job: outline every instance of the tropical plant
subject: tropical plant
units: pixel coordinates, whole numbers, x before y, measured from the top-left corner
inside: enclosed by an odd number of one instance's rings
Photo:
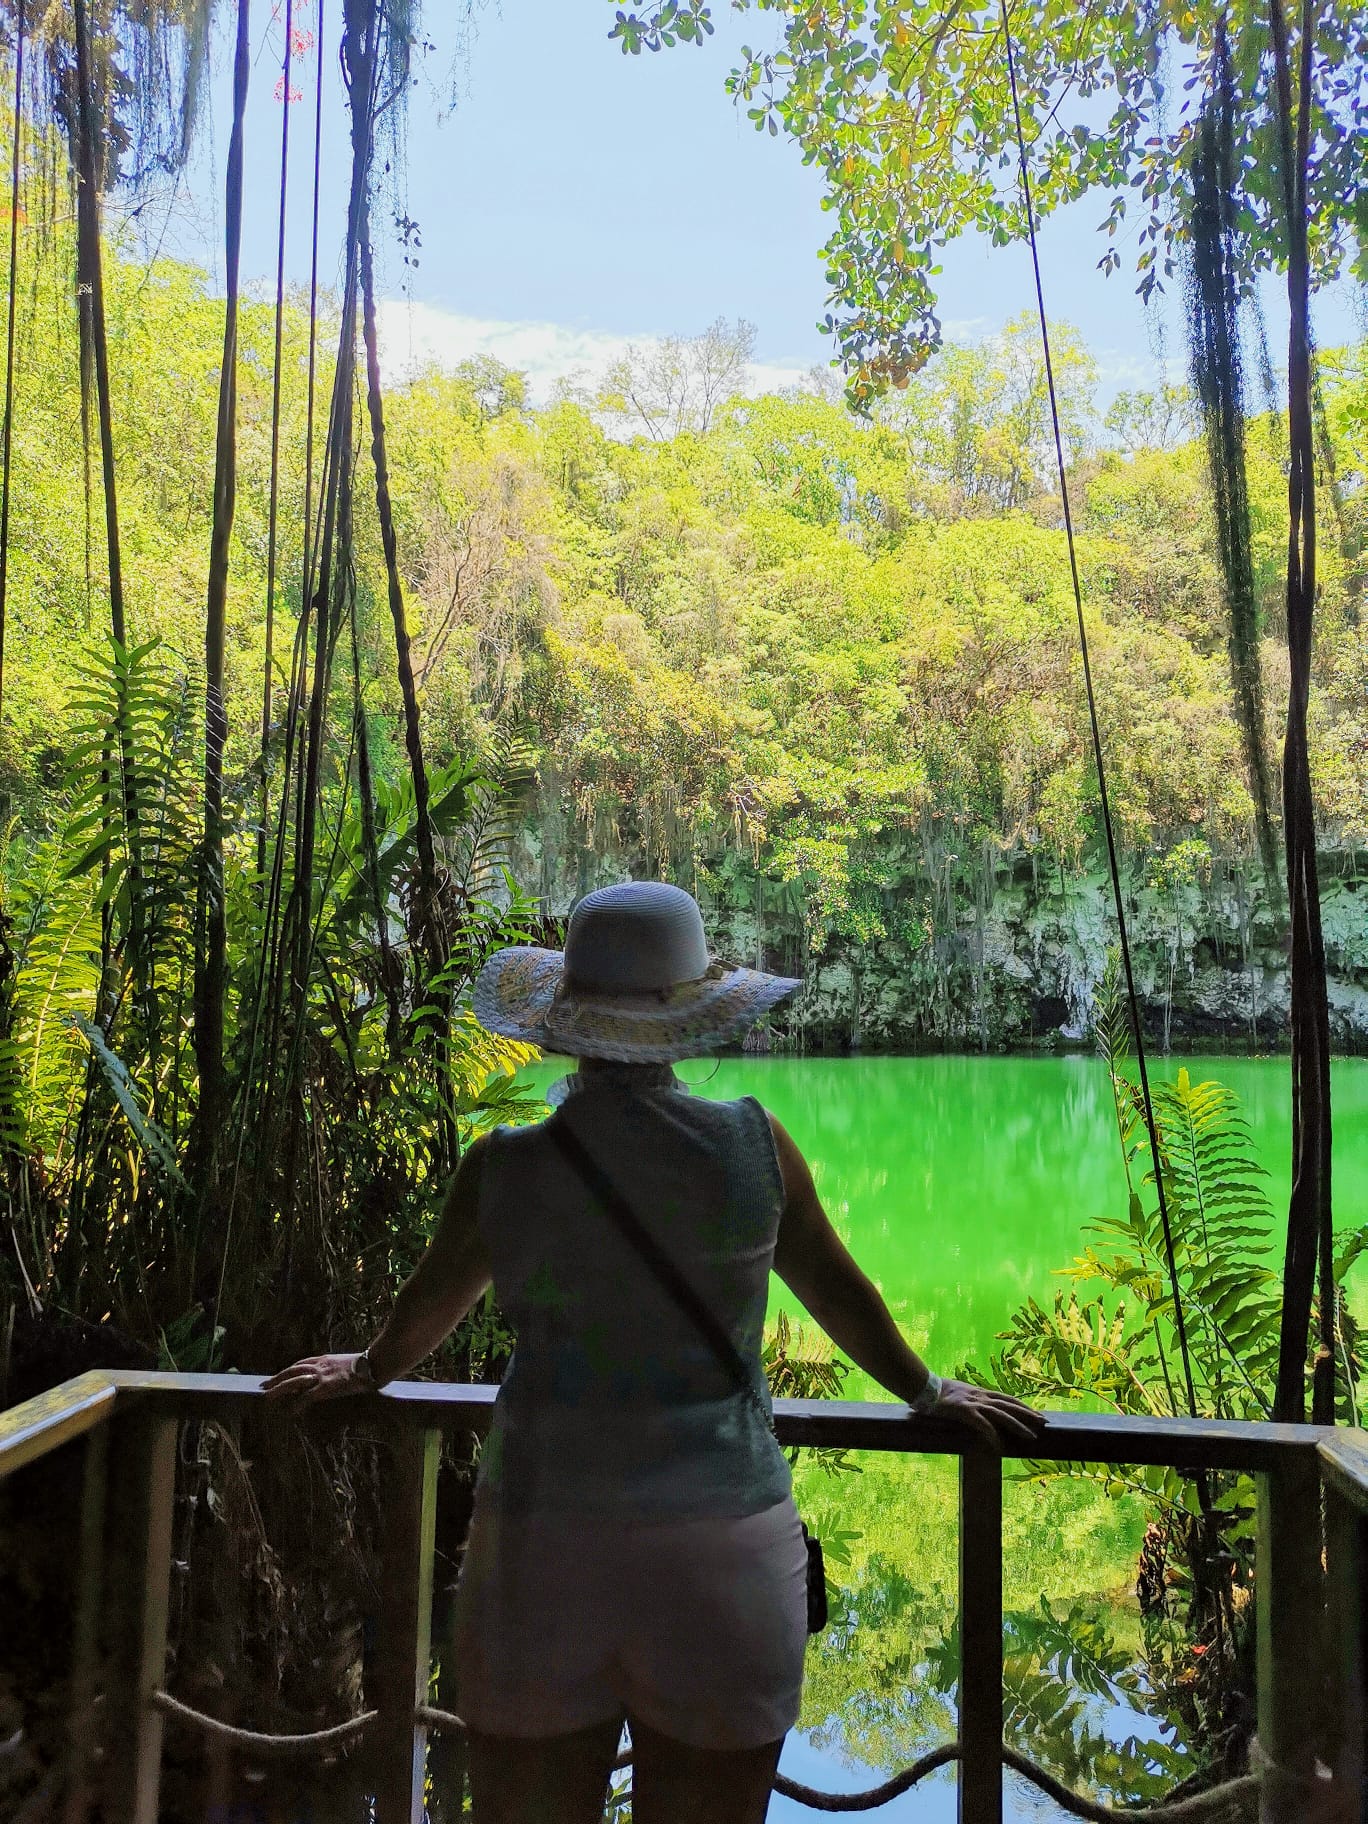
[[[1088,1243],[1064,1274],[1071,1283],[1048,1307],[1031,1298],[1014,1315],[991,1362],[991,1380],[1024,1399],[1048,1405],[1077,1402],[1121,1413],[1264,1421],[1271,1414],[1277,1377],[1282,1303],[1279,1279],[1268,1265],[1274,1216],[1260,1183],[1265,1175],[1235,1094],[1216,1081],[1195,1082],[1185,1068],[1172,1081],[1151,1081],[1159,1153],[1152,1152],[1140,1089],[1127,1070],[1130,1028],[1113,955],[1099,992],[1094,1022],[1098,1048],[1108,1073],[1128,1192],[1126,1216],[1097,1218],[1087,1226]],[[1022,1472],[1042,1483],[1059,1476],[1084,1476],[1113,1496],[1139,1495],[1153,1516],[1137,1573],[1150,1675],[1172,1720],[1205,1744],[1214,1764],[1229,1765],[1242,1751],[1240,1692],[1252,1678],[1250,1609],[1256,1497],[1251,1476],[1187,1476],[1169,1468],[1034,1463]],[[1357,1340],[1341,1327],[1345,1417],[1356,1410]],[[1344,1237],[1337,1253],[1337,1286],[1368,1238]],[[1167,1219],[1155,1190],[1162,1172]]]
[[[824,328],[835,339],[851,405],[864,412],[891,388],[905,388],[941,342],[934,288],[939,248],[973,228],[1000,244],[1029,237],[1037,268],[1042,340],[1048,336],[1035,224],[1062,204],[1099,190],[1111,194],[1104,226],[1113,243],[1136,199],[1144,216],[1136,239],[1140,294],[1147,299],[1183,262],[1192,376],[1205,430],[1227,620],[1233,697],[1266,882],[1278,893],[1245,452],[1240,315],[1265,271],[1285,274],[1288,300],[1288,535],[1285,601],[1290,681],[1282,769],[1290,944],[1293,1129],[1297,1154],[1286,1231],[1283,1320],[1276,1406],[1282,1420],[1305,1413],[1302,1365],[1318,1278],[1321,1322],[1311,1409],[1319,1423],[1333,1420],[1332,1253],[1330,1021],[1308,725],[1317,575],[1315,379],[1310,313],[1311,289],[1344,271],[1363,272],[1368,153],[1356,128],[1367,41],[1359,0],[1326,6],[1194,7],[1171,0],[1116,19],[1051,0],[1030,12],[999,0],[931,6],[841,0],[804,9],[785,0],[754,0],[755,11],[783,14],[783,49],[744,52],[728,83],[759,131],[785,129],[822,173],[838,226],[824,249],[831,288]],[[618,15],[610,35],[630,52],[701,40],[712,28],[708,0],[671,0]],[[1178,74],[1199,99],[1169,116],[1166,92]],[[1089,103],[1100,92],[1113,97],[1110,116],[1099,121]],[[1114,244],[1099,263],[1109,273],[1122,263]]]

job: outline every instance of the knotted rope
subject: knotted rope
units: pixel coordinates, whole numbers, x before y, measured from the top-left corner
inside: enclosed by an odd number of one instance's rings
[[[323,1730],[291,1734],[274,1734],[246,1729],[224,1723],[160,1690],[153,1695],[153,1705],[175,1720],[198,1729],[201,1733],[222,1744],[248,1750],[254,1754],[282,1758],[311,1755],[345,1747],[365,1734],[380,1714],[374,1710],[366,1711],[347,1721]]]

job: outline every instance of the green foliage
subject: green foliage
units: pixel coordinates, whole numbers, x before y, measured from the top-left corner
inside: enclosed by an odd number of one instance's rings
[[[970,229],[1001,246],[1026,234],[999,0],[946,4],[737,0],[741,9],[779,15],[782,38],[774,51],[745,47],[727,85],[758,131],[787,134],[821,175],[835,225],[824,249],[831,289],[824,327],[835,339],[852,403],[863,409],[890,387],[904,386],[940,342],[936,295],[941,248]],[[1283,264],[1281,167],[1268,21],[1261,10],[1191,6],[1180,0],[1108,12],[1049,1],[1011,14],[1011,29],[1036,209],[1041,216],[1091,194],[1105,201],[1103,271],[1120,269],[1122,239],[1132,240],[1141,295],[1147,297],[1171,275],[1188,217],[1193,162],[1187,155],[1200,128],[1191,108],[1169,109],[1168,93],[1204,82],[1226,30],[1239,97],[1231,156],[1238,284],[1247,292],[1256,274]],[[1337,0],[1316,13],[1316,81],[1309,101],[1311,144],[1323,149],[1313,164],[1308,201],[1316,275],[1322,281],[1345,269],[1362,270],[1364,197],[1368,155],[1356,121],[1364,69],[1364,12],[1357,0]],[[618,15],[612,34],[626,51],[655,50],[708,28],[712,6],[694,3],[688,33],[667,30],[659,6]],[[1293,59],[1300,19],[1292,17]]]
[[[1114,955],[1097,1002],[1095,1027],[1098,1049],[1109,1075],[1129,1194],[1126,1215],[1093,1219],[1081,1254],[1063,1272],[1071,1283],[1047,1308],[1032,1298],[1014,1314],[986,1378],[1031,1402],[1163,1417],[1187,1413],[1190,1383],[1199,1416],[1247,1421],[1268,1419],[1276,1380],[1282,1300],[1280,1279],[1268,1262],[1275,1225],[1249,1129],[1234,1093],[1216,1081],[1194,1082],[1185,1068],[1172,1080],[1151,1080],[1158,1149],[1152,1147],[1139,1087],[1127,1073],[1130,1033]],[[1138,1580],[1150,1682],[1172,1726],[1219,1750],[1240,1707],[1230,1694],[1249,1685],[1249,1616],[1256,1499],[1252,1477],[1240,1474],[1189,1478],[1172,1469],[1096,1464],[1036,1464],[1023,1470],[1043,1486],[1057,1477],[1083,1476],[1115,1498],[1141,1497],[1152,1515]],[[1030,1674],[1019,1700],[1047,1734],[1077,1720],[1045,1677]],[[1345,1417],[1356,1411],[1357,1337],[1340,1311],[1340,1372]],[[1361,1235],[1339,1238],[1337,1284],[1364,1245]],[[1087,1669],[1071,1658],[1066,1667],[1077,1688],[1086,1689]],[[1195,862],[1191,855],[1171,860],[1174,879],[1186,878]],[[1169,1232],[1161,1217],[1155,1179],[1162,1172]],[[1058,1700],[1061,1707],[1047,1716],[1038,1707]]]
[[[532,790],[544,835],[543,884],[605,847],[750,907],[807,940],[817,968],[842,951],[898,946],[936,1008],[963,959],[962,930],[989,906],[997,872],[1028,856],[1062,875],[1096,859],[1096,792],[1083,734],[1066,553],[1055,520],[1040,366],[1024,325],[940,356],[865,423],[818,381],[781,396],[715,398],[675,436],[612,437],[581,400],[532,409],[520,377],[488,360],[417,379],[386,402],[399,558],[432,781],[447,947],[434,973],[414,941],[415,821],[379,545],[369,514],[354,514],[356,677],[333,679],[323,722],[317,869],[295,894],[295,802],[279,800],[291,699],[282,674],[264,761],[259,751],[273,311],[243,303],[239,387],[240,484],[229,601],[224,833],[230,960],[226,1046],[236,1094],[223,1207],[188,1217],[174,1176],[157,1166],[152,1130],[166,1135],[183,1174],[194,1161],[197,1078],[189,1044],[194,872],[200,838],[201,682],[183,656],[200,648],[222,308],[204,276],[172,262],[106,261],[130,645],[90,647],[106,588],[97,540],[89,576],[74,319],[49,301],[65,292],[71,230],[59,219],[37,249],[34,289],[21,295],[7,665],[0,780],[15,819],[2,864],[14,967],[5,984],[1,1117],[12,1166],[38,1174],[52,1199],[30,1265],[62,1237],[67,1286],[109,1209],[135,1207],[171,1236],[149,1326],[131,1263],[117,1299],[97,1272],[87,1296],[150,1334],[216,1293],[218,1251],[250,1236],[260,1284],[298,1248],[283,1211],[356,1209],[354,1234],[384,1235],[329,1308],[344,1327],[417,1252],[453,1146],[491,1120],[534,1113],[510,1073],[518,1058],[473,1027],[463,997],[487,949],[535,931],[525,839]],[[1200,451],[1099,451],[1088,352],[1064,333],[1057,348],[1071,451],[1080,468],[1080,547],[1122,837],[1179,917],[1212,874],[1247,852],[1252,820],[1215,613],[1220,598]],[[1323,817],[1347,842],[1368,828],[1362,774],[1364,652],[1351,561],[1326,552],[1322,654],[1312,700]],[[286,304],[277,613],[288,623],[300,607],[308,324]],[[1324,409],[1351,530],[1364,459],[1361,361],[1352,350],[1326,364]],[[1251,425],[1248,456],[1256,587],[1270,601],[1285,535],[1285,487],[1266,427]],[[717,388],[744,342],[743,327],[675,350],[695,381]],[[273,844],[285,844],[278,906],[255,872],[263,778]],[[295,964],[279,929],[308,897],[307,982],[283,1011]],[[139,1140],[110,1071],[72,1016],[98,1030],[147,1129]],[[371,769],[369,834],[356,748],[364,729]]]
[[[1174,1081],[1152,1081],[1169,1223],[1192,1376],[1202,1414],[1216,1418],[1267,1419],[1276,1369],[1281,1282],[1267,1263],[1274,1222],[1261,1182],[1265,1175],[1234,1093],[1216,1082],[1194,1083],[1185,1068]],[[1039,1402],[1086,1399],[1118,1412],[1173,1416],[1187,1411],[1183,1360],[1167,1245],[1155,1189],[1155,1173],[1138,1088],[1123,1072],[1116,1013],[1099,1019],[1099,1043],[1107,1053],[1131,1191],[1125,1218],[1096,1217],[1084,1231],[1095,1238],[1067,1270],[1072,1290],[1057,1293],[1050,1310],[1031,1300],[1015,1314],[992,1368],[998,1383]]]
[[[836,1355],[830,1341],[820,1331],[808,1337],[801,1325],[793,1326],[785,1314],[780,1311],[772,1329],[767,1331],[762,1344],[761,1357],[770,1391],[775,1398],[812,1399],[838,1399],[851,1367]],[[848,1450],[838,1447],[818,1447],[805,1450],[791,1446],[788,1455],[792,1467],[805,1455],[831,1475],[860,1470]],[[859,1535],[846,1533],[835,1536],[829,1549],[825,1536],[822,1543],[835,1563],[848,1563],[847,1543]]]
[[[60,846],[50,843],[30,858],[25,888],[11,904],[14,935],[5,1032],[0,1047],[5,1082],[0,1111],[6,1148],[50,1161],[69,1152],[87,1051],[78,1021],[92,1013],[100,987],[101,920],[85,883],[66,879]]]
[[[137,1089],[125,1065],[111,1050],[98,1026],[76,1015],[74,1022],[88,1042],[93,1056],[126,1121],[132,1137],[150,1168],[163,1175],[179,1190],[189,1190],[180,1169],[175,1147],[170,1138],[145,1112],[140,1105]]]
[[[27,1279],[34,1296],[115,1319],[156,1341],[168,1361],[202,1365],[221,1347],[239,1364],[262,1320],[270,1267],[287,1268],[286,1235],[271,1206],[290,1195],[270,1123],[253,1132],[244,1121],[279,1015],[263,999],[263,910],[250,826],[239,816],[229,832],[228,919],[235,962],[228,1037],[235,1082],[234,1197],[240,1278],[225,1278],[207,1331],[205,1286],[218,1243],[190,1191],[197,1082],[189,1019],[200,747],[192,681],[155,638],[126,650],[111,642],[92,650],[74,674],[58,832],[26,849],[9,909],[13,932],[0,1053],[0,1123],[11,1193],[29,1216]],[[409,996],[398,1032],[385,1027],[386,984],[365,894],[357,791],[343,750],[329,801],[335,832],[319,894],[304,1028],[293,1039],[310,1099],[322,1104],[311,1142],[355,1251],[375,1263],[358,1286],[334,1277],[329,1294],[343,1314],[357,1297],[372,1308],[386,1297],[398,1262],[411,1267],[431,1220],[433,1138],[442,1118],[443,1090],[414,1061],[431,1051],[431,1018],[442,1020],[444,1098],[463,1141],[495,1120],[527,1120],[540,1110],[514,1077],[531,1053],[485,1034],[461,1003],[484,956],[498,944],[526,940],[533,910],[505,869],[510,821],[527,779],[515,742],[505,740],[480,764],[455,759],[433,782],[433,822],[449,863],[451,944],[443,971]],[[392,958],[403,970],[414,949],[409,910],[414,870],[412,786],[406,774],[380,790],[374,823]],[[126,815],[132,776],[142,810],[135,825]]]

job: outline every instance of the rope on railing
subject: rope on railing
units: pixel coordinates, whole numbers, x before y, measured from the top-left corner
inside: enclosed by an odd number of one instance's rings
[[[828,1793],[808,1786],[777,1773],[772,1781],[774,1791],[812,1809],[822,1811],[860,1811],[876,1809],[896,1798],[933,1772],[961,1758],[959,1742],[953,1742],[934,1749],[880,1785],[853,1793]]]
[[[1018,1752],[1004,1746],[1003,1764],[1028,1780],[1072,1816],[1099,1824],[1114,1824],[1118,1819],[1141,1820],[1145,1824],[1221,1824],[1228,1819],[1234,1824],[1256,1816],[1261,1780],[1257,1773],[1241,1776],[1181,1799],[1136,1806],[1111,1806],[1079,1796]]]
[[[415,1721],[420,1725],[434,1730],[464,1733],[466,1729],[464,1721],[456,1714],[430,1705],[422,1704],[415,1709]]]
[[[1142,1824],[1241,1824],[1255,1815],[1261,1781],[1257,1775],[1244,1776],[1188,1798],[1148,1806],[1116,1807],[1082,1797],[1015,1750],[1003,1746],[1003,1764],[1032,1783],[1070,1815],[1097,1824],[1116,1824],[1116,1820],[1140,1820]],[[894,1799],[940,1767],[963,1758],[959,1742],[937,1748],[879,1786],[852,1793],[827,1793],[776,1774],[773,1790],[814,1810],[826,1812],[852,1812],[876,1809]]]
[[[364,1735],[379,1714],[374,1710],[366,1711],[347,1721],[323,1730],[292,1734],[274,1734],[249,1730],[225,1723],[180,1701],[163,1690],[157,1690],[152,1700],[156,1707],[175,1720],[194,1727],[214,1740],[259,1754],[285,1758],[297,1754],[303,1756],[345,1746]]]
[[[1143,1824],[1237,1824],[1255,1815],[1262,1781],[1260,1772],[1241,1776],[1185,1798],[1138,1806],[1112,1806],[1078,1795],[1018,1751],[1003,1744],[1002,1764],[1028,1780],[1069,1814],[1093,1824],[1116,1824],[1116,1820],[1139,1820]],[[772,1790],[813,1810],[828,1812],[858,1812],[876,1809],[895,1799],[935,1771],[962,1758],[961,1744],[954,1740],[931,1751],[878,1786],[851,1793],[827,1793],[776,1773]],[[415,1711],[416,1722],[431,1729],[464,1732],[465,1726],[458,1714],[422,1704]],[[631,1750],[617,1756],[611,1768],[616,1772],[633,1764]],[[1254,1758],[1265,1773],[1275,1771],[1254,1743]]]

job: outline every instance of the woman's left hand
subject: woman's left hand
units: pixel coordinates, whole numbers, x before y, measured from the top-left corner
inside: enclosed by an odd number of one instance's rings
[[[280,1404],[307,1404],[348,1396],[369,1390],[370,1383],[356,1370],[360,1352],[347,1354],[325,1354],[302,1359],[269,1378],[262,1387],[268,1400]]]

